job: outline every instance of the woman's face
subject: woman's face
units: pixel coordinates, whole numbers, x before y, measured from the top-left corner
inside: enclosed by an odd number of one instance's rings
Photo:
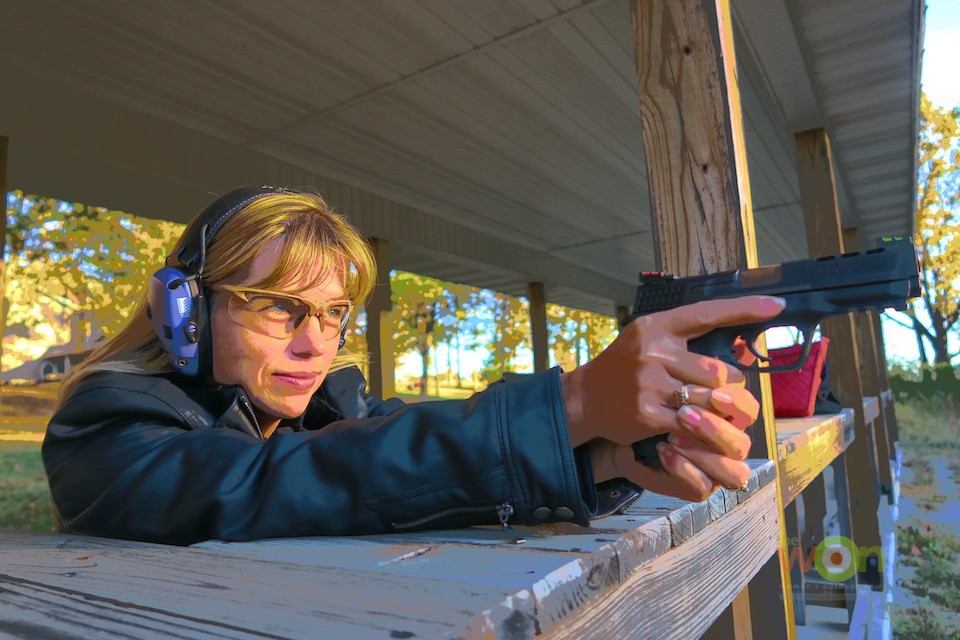
[[[287,337],[277,338],[254,331],[241,324],[228,310],[233,294],[218,290],[212,297],[211,315],[213,344],[213,376],[219,384],[241,384],[251,401],[262,431],[268,436],[282,418],[295,418],[304,412],[311,397],[325,378],[338,348],[339,334],[331,338],[324,337],[317,317],[308,317]],[[271,273],[279,258],[280,243],[279,238],[267,244],[254,260],[243,281],[231,284],[253,287]],[[319,284],[296,294],[305,299],[317,303],[344,299],[345,293],[342,284],[334,275]],[[304,273],[301,278],[290,283],[288,291],[318,280],[319,273],[314,271]]]

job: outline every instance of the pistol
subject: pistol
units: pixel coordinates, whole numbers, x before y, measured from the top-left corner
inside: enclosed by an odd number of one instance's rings
[[[778,265],[681,278],[665,273],[641,273],[633,313],[622,322],[623,326],[640,316],[702,301],[753,295],[769,295],[783,298],[787,305],[777,317],[762,323],[717,328],[687,343],[691,352],[718,358],[745,371],[773,372],[799,370],[809,357],[813,333],[823,318],[831,315],[863,310],[906,309],[909,300],[920,295],[919,261],[916,249],[911,241],[903,238],[879,238],[876,249],[786,262]],[[773,327],[796,327],[803,336],[803,349],[795,362],[774,366],[764,366],[770,359],[757,352],[754,343],[763,332]],[[665,434],[633,443],[635,458],[647,466],[657,468],[661,467],[656,448],[657,443],[668,440]],[[742,338],[758,361],[750,365],[741,364],[735,357],[735,340]]]

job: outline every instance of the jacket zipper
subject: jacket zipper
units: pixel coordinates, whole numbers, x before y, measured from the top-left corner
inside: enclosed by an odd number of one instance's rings
[[[264,436],[256,416],[245,395],[242,392],[239,396],[239,399],[243,407],[247,412],[250,418],[251,418],[259,436],[262,440]]]
[[[418,528],[430,523],[455,515],[480,514],[495,510],[498,516],[503,531],[512,538],[515,544],[523,544],[526,540],[508,523],[509,517],[515,512],[513,507],[508,501],[494,506],[469,506],[449,507],[412,521],[399,523],[394,522],[390,524],[398,530]]]

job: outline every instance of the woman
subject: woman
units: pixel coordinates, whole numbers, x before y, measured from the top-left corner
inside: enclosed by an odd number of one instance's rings
[[[277,536],[350,535],[510,521],[525,524],[569,519],[583,525],[632,501],[642,487],[688,499],[702,500],[719,485],[740,486],[750,474],[744,462],[750,442],[742,430],[756,419],[758,407],[736,367],[686,351],[686,340],[721,325],[763,320],[780,313],[782,300],[758,297],[713,302],[645,317],[630,324],[604,353],[569,374],[556,369],[491,387],[467,400],[408,404],[366,396],[356,356],[339,350],[349,313],[371,293],[376,272],[369,249],[360,234],[315,194],[272,187],[240,188],[217,199],[189,225],[174,254],[151,281],[147,299],[128,326],[74,369],[62,387],[60,404],[49,424],[42,454],[59,521],[65,531],[177,544],[209,539],[242,540]],[[630,443],[666,432],[672,441],[659,445],[661,469],[648,468],[635,461]]]

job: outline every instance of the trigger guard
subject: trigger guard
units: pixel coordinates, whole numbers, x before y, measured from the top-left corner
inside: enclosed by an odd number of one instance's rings
[[[758,334],[754,336],[750,340],[746,340],[748,349],[752,355],[754,355],[759,361],[766,362],[770,362],[772,359],[768,356],[759,354],[754,345],[755,341],[760,334]]]

